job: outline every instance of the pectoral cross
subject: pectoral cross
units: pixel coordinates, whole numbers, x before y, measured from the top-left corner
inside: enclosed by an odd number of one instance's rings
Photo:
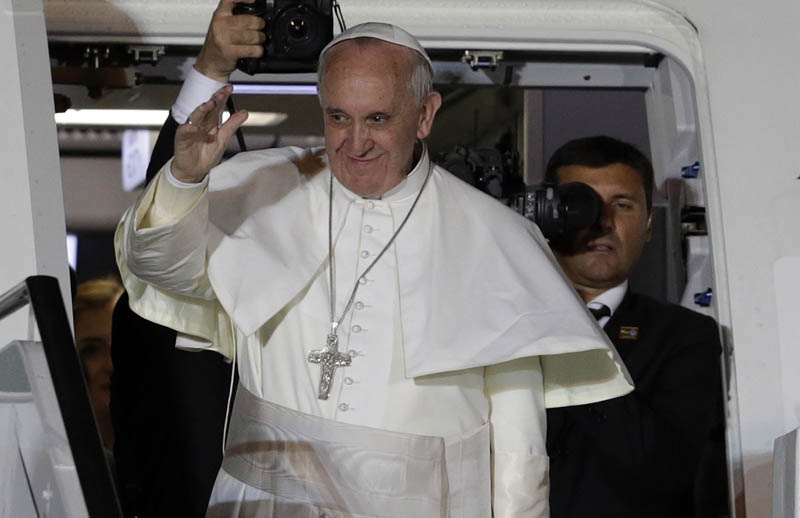
[[[350,366],[352,356],[338,352],[338,337],[335,330],[328,335],[326,348],[318,350],[314,350],[309,353],[308,361],[312,363],[319,363],[321,368],[318,396],[320,400],[327,400],[328,398],[334,374],[337,367]]]

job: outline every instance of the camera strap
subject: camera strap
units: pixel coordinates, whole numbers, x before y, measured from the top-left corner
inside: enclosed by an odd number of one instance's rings
[[[339,2],[336,0],[332,0],[332,7],[338,23],[341,32],[344,32],[346,29],[346,25],[344,19]]]

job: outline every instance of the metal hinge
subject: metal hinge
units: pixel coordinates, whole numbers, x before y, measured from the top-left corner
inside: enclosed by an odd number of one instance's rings
[[[165,46],[147,45],[132,45],[127,47],[127,54],[133,54],[133,59],[135,64],[144,63],[150,63],[154,64],[158,62],[159,57],[165,55]]]
[[[494,70],[498,67],[499,62],[503,60],[503,51],[475,51],[465,50],[464,54],[461,58],[461,61],[469,66],[473,70],[489,68],[490,70]]]
[[[95,69],[100,68],[101,63],[109,59],[111,51],[110,52],[110,47],[106,46],[107,47],[86,46],[83,52],[83,57],[89,60],[90,66]]]

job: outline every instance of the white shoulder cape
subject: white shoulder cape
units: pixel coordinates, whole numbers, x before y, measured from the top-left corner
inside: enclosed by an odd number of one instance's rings
[[[618,354],[565,279],[536,225],[436,165],[413,213],[396,241],[401,319],[406,374],[409,378],[500,363],[523,357],[540,356],[545,378],[545,401],[548,408],[589,403],[623,395],[633,390],[633,384]],[[310,150],[286,148],[238,154],[211,172],[206,203],[209,221],[208,276],[217,300],[193,299],[168,293],[135,277],[125,263],[137,210],[151,203],[153,184],[122,220],[116,238],[119,265],[134,310],[146,318],[212,341],[217,349],[229,356],[232,349],[231,330],[219,329],[223,310],[245,335],[250,335],[305,290],[314,278],[327,270],[328,167]],[[334,211],[334,229],[341,227],[344,211]],[[416,167],[428,167],[426,153]]]

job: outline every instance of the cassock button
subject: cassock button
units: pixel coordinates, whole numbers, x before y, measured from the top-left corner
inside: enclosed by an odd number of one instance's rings
[[[361,255],[362,258],[368,258],[370,255],[369,251],[363,250],[360,255]]]
[[[339,410],[343,412],[345,412],[349,410],[349,405],[346,403],[340,403],[338,406]]]
[[[345,377],[344,380],[343,380],[346,385],[352,385],[354,382],[353,378],[349,377]]]
[[[368,282],[366,278],[367,277],[362,277],[359,279],[359,283],[363,285],[367,283]]]
[[[371,201],[370,200],[367,204],[367,207],[370,209],[374,209],[375,207],[375,203]]]
[[[352,328],[351,328],[354,333],[358,333],[362,330],[361,326],[356,324],[357,325],[353,325]]]
[[[359,301],[355,303],[355,307],[357,310],[361,310],[364,309],[364,303],[360,301]]]
[[[348,351],[348,355],[352,358],[356,357],[360,354],[355,349],[351,349]]]
[[[372,233],[373,229],[374,228],[369,225],[367,225],[369,224],[365,225],[363,229],[365,233]]]

